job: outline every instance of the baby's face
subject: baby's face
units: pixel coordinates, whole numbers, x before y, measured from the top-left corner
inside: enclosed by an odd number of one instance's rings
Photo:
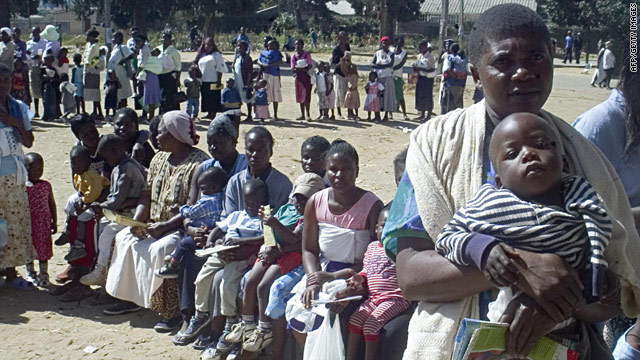
[[[558,141],[549,126],[545,124],[543,120],[532,114],[516,114],[503,119],[508,123],[502,125],[494,132],[491,143],[492,158],[498,175],[498,182],[503,187],[510,190],[520,198],[527,199],[545,194],[557,187],[560,182],[562,174],[562,158],[558,146]]]

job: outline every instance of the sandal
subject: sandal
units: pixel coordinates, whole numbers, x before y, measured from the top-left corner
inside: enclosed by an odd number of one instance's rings
[[[32,283],[27,281],[21,277],[16,277],[13,281],[9,282],[5,282],[3,285],[4,288],[9,288],[23,290],[35,290],[36,288]]]
[[[55,287],[51,290],[49,292],[50,295],[55,296],[63,295],[64,294],[71,289],[72,285],[71,283],[67,283],[67,284],[60,286],[53,286]]]
[[[197,350],[201,351],[207,348],[207,346],[213,342],[214,340],[218,341],[211,335],[207,335],[201,334],[196,341],[192,345],[195,350]]]

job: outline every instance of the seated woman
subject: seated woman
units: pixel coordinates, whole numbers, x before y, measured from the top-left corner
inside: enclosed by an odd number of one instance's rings
[[[193,121],[184,111],[172,111],[163,114],[159,127],[158,140],[161,152],[157,153],[150,166],[147,178],[149,190],[142,194],[133,219],[149,223],[146,231],[138,228],[123,229],[116,237],[116,244],[106,282],[106,292],[122,301],[103,311],[108,315],[115,315],[139,310],[142,306],[160,313],[163,319],[155,328],[158,332],[169,331],[182,323],[178,307],[177,284],[176,280],[162,280],[153,273],[163,265],[165,256],[173,251],[180,237],[176,231],[182,227],[181,216],[175,216],[172,210],[175,205],[187,204],[193,174],[197,166],[209,157],[206,153],[194,147],[198,141]]]
[[[470,42],[472,73],[484,90],[485,100],[465,109],[432,119],[412,133],[404,175],[393,203],[384,231],[383,240],[388,255],[396,260],[399,284],[408,300],[420,300],[410,324],[405,359],[451,359],[455,336],[461,320],[466,317],[478,318],[486,313],[486,309],[480,313],[487,297],[478,295],[493,287],[480,270],[467,266],[455,265],[434,251],[434,241],[442,229],[460,207],[466,204],[483,183],[495,183],[495,173],[488,157],[489,142],[496,124],[509,115],[518,112],[536,113],[559,134],[566,174],[584,177],[602,197],[613,221],[613,234],[605,257],[620,280],[622,288],[621,308],[631,316],[638,313],[638,277],[640,249],[630,209],[621,184],[611,165],[599,151],[565,122],[542,109],[551,91],[553,72],[550,35],[546,25],[534,11],[517,4],[506,4],[493,7],[482,14],[475,23]],[[572,315],[577,321],[557,335],[578,340],[580,357],[586,359],[611,359],[611,351],[603,348],[601,338],[589,325],[610,318],[615,311],[601,311],[599,302],[585,306],[578,274],[556,254],[537,254],[518,249],[521,260],[526,264],[516,279],[527,291],[510,302],[500,320],[511,325],[506,336],[507,354],[524,357],[539,338]]]
[[[356,180],[359,170],[359,158],[356,149],[345,141],[335,140],[326,154],[326,162],[327,174],[331,187],[317,193],[310,198],[306,205],[305,210],[302,249],[302,258],[306,275],[301,281],[307,283],[301,300],[309,307],[311,300],[315,298],[324,283],[334,279],[334,272],[348,268],[358,271],[362,269],[364,254],[370,242],[376,238],[375,229],[379,213],[383,207],[382,203],[374,194],[356,186]],[[302,345],[306,339],[306,335],[297,331],[293,334]],[[349,320],[346,315],[343,320]]]

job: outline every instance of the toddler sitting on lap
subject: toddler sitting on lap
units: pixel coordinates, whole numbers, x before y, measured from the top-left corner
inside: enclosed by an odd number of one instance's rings
[[[185,230],[189,227],[201,228],[205,231],[214,227],[216,222],[220,220],[220,216],[223,210],[224,196],[224,189],[228,179],[228,175],[224,169],[217,167],[212,167],[202,172],[198,178],[197,183],[199,189],[202,195],[198,201],[192,206],[185,205],[180,208],[180,214],[184,221]],[[163,278],[177,278],[179,273],[181,262],[186,252],[194,253],[197,248],[202,248],[205,244],[206,239],[202,238],[195,238],[189,235],[185,235],[181,240],[174,252],[172,253],[169,261],[160,269],[155,272],[157,276]]]

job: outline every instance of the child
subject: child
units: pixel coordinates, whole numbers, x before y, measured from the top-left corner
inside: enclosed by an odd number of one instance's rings
[[[47,54],[43,59],[43,65],[41,68],[41,79],[44,111],[42,121],[51,121],[57,116],[57,105],[56,90],[59,86],[59,77],[53,65],[54,59],[53,55]]]
[[[61,78],[60,91],[62,97],[63,113],[63,117],[66,118],[75,110],[77,111],[76,101],[74,98],[74,93],[77,89],[75,85],[69,82],[68,74],[61,74],[60,80]]]
[[[185,205],[180,208],[180,214],[183,220],[185,230],[189,227],[202,228],[206,231],[215,227],[216,222],[220,221],[220,216],[222,212],[225,196],[224,189],[228,179],[228,175],[224,169],[217,167],[211,167],[200,174],[197,181],[198,187],[202,195],[198,201],[193,206]],[[205,244],[206,239],[195,239],[188,235],[182,238],[176,249],[171,255],[171,260],[160,269],[156,271],[156,276],[167,279],[177,278],[180,270],[183,257],[186,252],[194,253],[197,248],[202,248]]]
[[[88,207],[94,202],[106,197],[109,184],[109,180],[90,168],[91,164],[91,154],[89,148],[81,145],[75,145],[70,152],[70,157],[73,176],[74,188],[78,191],[80,196],[77,202],[73,205],[74,209],[68,209],[68,214],[75,213],[78,217],[78,221],[76,241],[64,259],[70,262],[84,257],[88,254],[84,245],[86,237],[87,223],[93,219],[95,215],[94,210]]]
[[[358,74],[357,65],[352,63],[349,67],[347,78],[347,82],[348,90],[345,97],[344,107],[348,108],[348,119],[352,119],[359,122],[358,111],[360,104],[360,100],[358,90]]]
[[[43,173],[44,161],[40,154],[34,153],[29,153],[25,155],[25,163],[28,173],[27,191],[29,202],[31,217],[31,231],[34,248],[36,249],[39,266],[39,274],[36,274],[33,262],[26,263],[28,280],[38,286],[45,287],[49,286],[48,261],[52,256],[52,234],[57,233],[57,223],[56,206],[51,185],[48,181],[40,179]]]
[[[198,332],[209,320],[209,300],[213,278],[212,274],[222,268],[223,274],[223,280],[220,287],[221,307],[221,314],[226,317],[226,324],[225,329],[217,345],[218,350],[226,352],[230,351],[231,345],[224,341],[225,336],[230,333],[233,325],[237,323],[237,311],[236,300],[241,279],[245,273],[252,265],[255,257],[239,261],[227,261],[215,253],[213,262],[211,256],[196,278],[195,304],[196,312],[190,323],[189,327],[184,333],[196,337]],[[243,187],[243,204],[245,209],[233,212],[223,220],[217,223],[217,227],[212,230],[208,237],[207,244],[238,245],[242,247],[258,246],[263,243],[263,230],[262,219],[257,215],[261,206],[268,204],[268,192],[266,184],[260,179],[254,178],[248,180]]]
[[[408,150],[408,145],[401,152],[397,154],[393,161],[394,173],[395,181],[397,186],[399,186],[401,180],[406,168],[406,161]]]
[[[159,132],[158,130],[159,124],[161,120],[160,116],[155,116],[157,117],[153,117],[149,123],[150,140],[149,138],[149,140],[152,146],[157,150],[159,150],[158,140],[158,136]]]
[[[242,102],[239,91],[235,87],[235,83],[233,78],[228,78],[226,82],[226,88],[222,90],[221,102],[223,106],[224,111],[240,109]]]
[[[262,122],[266,119],[270,118],[267,96],[267,91],[266,89],[267,85],[267,81],[264,79],[258,81],[256,88],[255,101],[255,118]]]
[[[67,48],[61,48],[58,54],[58,56],[56,60],[53,65],[54,65],[59,76],[61,76],[64,74],[68,74],[69,70],[69,59],[67,58],[68,50]]]
[[[114,134],[108,134],[101,137],[98,143],[97,153],[109,166],[113,167],[108,195],[105,201],[92,203],[91,208],[95,214],[100,215],[105,209],[132,217],[140,197],[147,187],[146,176],[146,171],[142,165],[126,154],[126,146],[121,137]],[[79,282],[85,285],[104,285],[106,281],[107,270],[109,265],[111,251],[116,234],[126,227],[103,219],[100,225],[101,231],[97,244],[99,250],[94,270],[90,273],[81,277]]]
[[[82,64],[82,54],[78,53],[74,55],[73,60],[75,65],[71,71],[71,82],[76,88],[74,95],[75,100],[76,104],[76,113],[78,114],[86,112],[83,92],[84,88],[84,83],[83,79],[84,75],[84,68]]]
[[[202,84],[201,75],[200,70],[196,67],[190,67],[188,74],[189,75],[184,81],[184,85],[186,89],[187,101],[187,105],[186,112],[193,118],[197,118],[199,113],[199,104],[200,88]]]
[[[559,140],[549,125],[537,115],[525,113],[516,113],[507,117],[496,126],[489,147],[489,154],[497,174],[495,178],[498,189],[490,184],[483,185],[465,207],[461,208],[444,228],[436,241],[436,250],[452,262],[462,265],[471,265],[481,269],[492,283],[502,288],[494,304],[490,304],[489,319],[497,321],[518,286],[514,259],[518,258],[518,249],[540,253],[552,253],[558,255],[579,273],[586,274],[584,287],[588,303],[607,297],[607,284],[602,285],[607,265],[603,255],[612,232],[612,223],[601,200],[589,183],[577,176],[563,177],[563,158],[558,146]]]
[[[387,205],[380,213],[376,227],[377,241],[371,242],[364,256],[363,269],[358,275],[349,269],[352,275],[348,282],[350,289],[365,287],[370,297],[352,314],[349,323],[349,332],[346,359],[351,360],[358,359],[360,346],[364,336],[365,346],[365,359],[376,360],[379,342],[380,332],[386,323],[402,313],[410,307],[411,303],[405,299],[399,287],[395,264],[386,255],[381,241],[383,229],[391,206]],[[337,299],[344,296],[336,294]],[[341,269],[337,274],[346,271]]]
[[[274,248],[264,247],[252,269],[245,285],[243,299],[242,322],[233,326],[231,332],[226,336],[225,341],[232,343],[244,342],[242,346],[245,351],[259,352],[273,341],[271,318],[266,313],[271,285],[277,278],[294,270],[302,264],[301,248],[303,215],[306,203],[311,196],[326,187],[323,179],[315,173],[306,173],[296,179],[293,202],[282,206],[275,215],[267,214],[261,209],[260,214],[263,220],[263,224],[269,226],[273,231],[278,245]],[[256,328],[254,312],[257,299],[259,314],[259,321]],[[283,311],[286,301],[279,300]]]
[[[328,117],[329,109],[331,110],[331,117],[328,118],[331,120],[335,120],[335,116],[334,109],[336,101],[336,94],[334,90],[334,78],[330,71],[330,66],[328,62],[324,62],[325,74],[325,80],[327,91],[326,89],[327,103],[328,108],[326,112],[326,116]]]
[[[26,71],[26,67],[24,63],[21,59],[18,58],[14,60],[14,69],[12,77],[12,83],[11,96],[16,99],[22,100],[27,106],[31,102],[28,72]]]
[[[318,103],[320,115],[317,120],[328,120],[328,111],[329,105],[327,95],[328,91],[327,82],[327,76],[324,62],[319,62],[315,77],[316,86],[315,90],[318,98]]]
[[[377,79],[378,77],[376,71],[371,71],[369,74],[369,82],[365,86],[365,91],[367,94],[365,101],[364,110],[368,112],[368,116],[367,120],[371,122],[371,112],[375,112],[375,121],[380,121],[381,101],[381,97],[383,94],[385,89],[382,83],[378,82]]]
[[[109,69],[107,72],[107,78],[104,85],[105,91],[105,114],[107,117],[111,114],[109,110],[112,110],[114,116],[117,109],[118,101],[118,89],[122,87],[113,69]]]

